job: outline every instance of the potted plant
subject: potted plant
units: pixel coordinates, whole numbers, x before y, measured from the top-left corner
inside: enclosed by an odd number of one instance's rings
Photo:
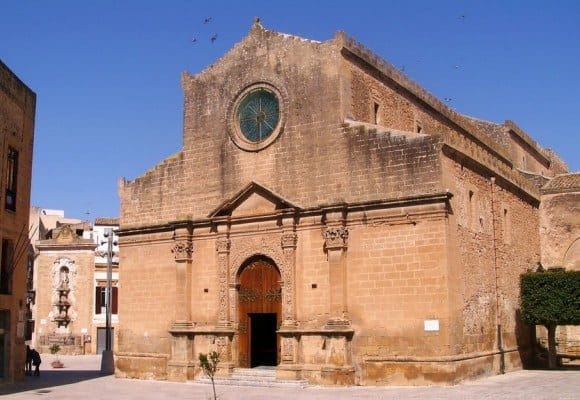
[[[64,365],[59,359],[57,355],[55,360],[51,362],[51,366],[54,368],[62,368],[65,366]],[[49,347],[51,354],[56,355],[60,351],[60,347],[56,342]]]

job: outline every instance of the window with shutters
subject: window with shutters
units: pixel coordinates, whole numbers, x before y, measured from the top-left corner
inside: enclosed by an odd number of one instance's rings
[[[95,315],[106,315],[106,282],[95,287]],[[112,287],[111,306],[111,314],[118,314],[118,287],[114,286]]]
[[[16,211],[17,180],[18,168],[18,151],[10,147],[8,148],[7,163],[5,182],[5,207],[7,210]]]

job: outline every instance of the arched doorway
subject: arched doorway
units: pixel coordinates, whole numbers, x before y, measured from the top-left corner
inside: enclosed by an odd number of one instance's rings
[[[239,275],[238,308],[239,334],[238,338],[239,360],[240,367],[273,366],[277,365],[279,361],[279,342],[276,332],[281,320],[281,298],[280,273],[273,262],[265,258],[254,258],[249,260],[241,270]]]

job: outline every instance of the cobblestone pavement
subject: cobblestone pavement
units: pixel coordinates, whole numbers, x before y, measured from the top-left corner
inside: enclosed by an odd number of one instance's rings
[[[217,391],[220,400],[246,399],[266,400],[289,399],[293,400],[378,399],[458,399],[481,400],[485,399],[558,400],[580,400],[580,370],[540,371],[525,370],[481,379],[450,387],[324,387],[312,386],[302,389],[218,386]],[[100,376],[100,356],[60,356],[66,367],[58,370],[49,367],[50,356],[45,356],[45,362],[41,365],[41,377],[26,377],[26,381],[10,386],[0,386],[0,398],[13,400],[32,399],[84,400],[101,399],[137,400],[184,399],[208,399],[212,397],[211,386],[203,384],[117,379],[112,376]]]

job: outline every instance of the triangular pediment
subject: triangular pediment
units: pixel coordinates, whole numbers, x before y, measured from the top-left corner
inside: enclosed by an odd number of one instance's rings
[[[54,239],[55,242],[61,244],[67,243],[71,243],[75,242],[78,237],[71,227],[72,226],[66,225],[61,227],[59,231],[56,233],[56,237]]]
[[[263,186],[255,182],[251,182],[246,187],[224,202],[208,215],[209,217],[226,216],[239,217],[271,214],[280,210],[291,209],[298,209],[300,208],[278,194]]]

